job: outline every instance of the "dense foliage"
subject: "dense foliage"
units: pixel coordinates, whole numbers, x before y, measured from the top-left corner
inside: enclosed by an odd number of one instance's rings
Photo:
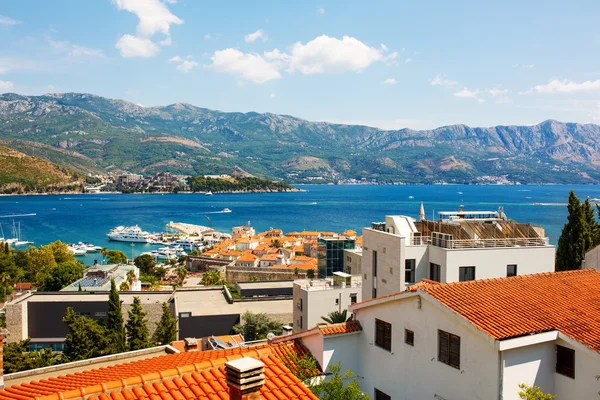
[[[142,310],[140,298],[136,296],[130,309],[128,312],[128,320],[125,326],[127,337],[127,343],[129,351],[138,350],[150,347],[151,345],[149,333],[149,329],[147,325],[148,320],[144,318],[148,314]]]
[[[253,177],[239,178],[235,180],[219,179],[207,178],[203,176],[192,176],[188,178],[188,184],[190,185],[190,189],[195,192],[205,192],[210,191],[214,193],[224,192],[247,191],[287,191],[293,189],[292,186],[285,182],[275,182],[263,179]]]
[[[163,302],[162,309],[162,313],[160,321],[156,323],[156,330],[154,334],[154,339],[155,341],[164,345],[168,344],[176,340],[178,331],[177,326],[177,319],[173,317],[168,306],[166,302]]]
[[[339,363],[331,365],[328,367],[330,374],[327,380],[323,380],[318,384],[310,387],[311,391],[318,397],[323,400],[370,400],[369,396],[364,393],[360,390],[359,384],[356,376],[354,376],[351,370],[347,370],[344,374],[341,373],[342,369],[341,364]]]
[[[567,206],[568,212],[567,222],[564,226],[558,240],[558,244],[556,254],[556,271],[580,269],[587,251],[600,244],[600,226],[596,220],[594,211],[588,198],[582,203],[571,189]],[[596,206],[596,207],[600,214],[600,207]]]
[[[143,254],[138,256],[134,260],[134,265],[139,268],[141,274],[151,274],[156,266],[156,261],[151,255],[147,254]]]
[[[202,285],[209,286],[213,286],[226,284],[226,281],[222,279],[220,273],[217,271],[206,271],[208,272],[204,272],[200,282]]]
[[[354,318],[352,313],[348,318],[347,314],[347,310],[343,310],[342,312],[336,311],[335,311],[328,313],[327,317],[323,316],[320,318],[325,322],[330,324],[341,323],[345,322],[350,321]]]
[[[93,319],[83,316],[76,316],[73,309],[69,306],[62,321],[67,325],[68,331],[65,340],[65,348],[63,352],[63,357],[66,362],[70,362],[75,361],[98,357],[111,354],[115,352],[114,346],[106,328]]]
[[[119,293],[118,293],[114,279],[111,279],[111,287],[109,295],[108,308],[106,326],[108,333],[110,336],[116,352],[118,353],[126,351],[126,337],[123,320],[121,303]]]
[[[243,336],[245,341],[250,341],[266,339],[268,333],[273,333],[278,336],[282,333],[283,327],[282,323],[270,317],[265,313],[257,313],[257,314],[247,311],[242,316],[243,324],[234,325],[233,330],[237,333]]]
[[[118,250],[109,250],[107,254],[107,263],[110,264],[126,264],[127,262],[127,258],[126,254],[122,251]]]
[[[53,267],[48,270],[48,274],[43,278],[39,290],[44,291],[58,291],[82,278],[84,267],[79,261],[74,260],[62,262]]]

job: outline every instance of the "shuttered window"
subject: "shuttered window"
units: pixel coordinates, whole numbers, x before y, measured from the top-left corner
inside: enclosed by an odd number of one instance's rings
[[[392,325],[382,320],[377,319],[375,320],[376,330],[375,341],[375,345],[384,349],[391,352],[391,345],[392,339],[391,335]]]
[[[460,369],[460,337],[438,329],[438,361],[439,361],[455,368]]]
[[[556,372],[571,378],[575,379],[575,350],[558,345],[556,347],[557,360],[556,358]]]

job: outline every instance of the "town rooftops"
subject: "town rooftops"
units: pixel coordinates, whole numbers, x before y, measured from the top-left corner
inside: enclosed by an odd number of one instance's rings
[[[416,291],[403,292],[368,300],[351,306],[350,311],[416,295],[429,296],[438,301],[496,340],[502,340],[551,331],[557,331],[575,340],[600,353],[600,273],[592,269],[547,273],[450,283],[440,283],[429,281],[421,282]]]
[[[224,350],[182,353],[145,358],[137,361],[53,377],[38,380],[34,378],[31,382],[8,386],[0,392],[0,400],[59,400],[82,399],[100,400],[195,399],[229,399],[229,388],[225,378],[224,363],[249,356],[264,363],[265,384],[260,389],[261,397],[267,399],[318,399],[293,374],[289,368],[295,369],[290,357],[294,354],[301,357],[308,352],[301,344],[293,342],[282,343]]]
[[[338,335],[362,332],[362,327],[359,321],[354,320],[341,323],[319,325],[313,328],[297,332],[295,334],[284,336],[280,336],[270,340],[270,343],[276,344],[298,339],[304,337],[318,334],[327,337]]]

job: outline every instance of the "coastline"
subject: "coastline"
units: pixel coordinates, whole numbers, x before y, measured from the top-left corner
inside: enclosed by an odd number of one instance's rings
[[[108,195],[115,194],[138,195],[147,195],[158,194],[163,195],[167,194],[171,195],[188,194],[194,194],[203,195],[207,192],[194,192],[190,191],[168,192],[161,191],[151,192],[132,192],[132,193],[113,191],[108,192],[71,192],[49,193],[16,193],[4,194],[0,193],[0,197],[19,196],[49,196],[72,195]],[[211,192],[214,194],[249,194],[272,193],[289,193],[308,192],[308,190],[296,188],[285,190],[262,190],[240,191],[221,191]]]

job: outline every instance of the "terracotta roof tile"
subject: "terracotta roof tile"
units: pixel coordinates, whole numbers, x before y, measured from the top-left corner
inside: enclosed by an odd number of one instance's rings
[[[0,392],[0,400],[59,400],[80,399],[84,397],[95,400],[180,400],[193,398],[202,399],[230,399],[224,376],[224,362],[243,357],[260,358],[265,365],[266,384],[261,388],[261,394],[264,398],[317,399],[293,374],[286,364],[294,368],[289,361],[294,353],[300,357],[308,352],[300,343],[288,342],[284,343],[232,349],[172,354],[96,369],[10,386]]]
[[[342,323],[322,325],[318,326],[321,333],[326,336],[333,335],[343,334],[355,332],[362,331],[362,327],[359,321],[355,320],[354,321],[350,321]]]
[[[535,333],[557,330],[600,353],[600,273],[591,269],[584,270],[547,273],[511,277],[422,286],[419,290],[429,294],[492,337],[498,340],[512,338]]]

